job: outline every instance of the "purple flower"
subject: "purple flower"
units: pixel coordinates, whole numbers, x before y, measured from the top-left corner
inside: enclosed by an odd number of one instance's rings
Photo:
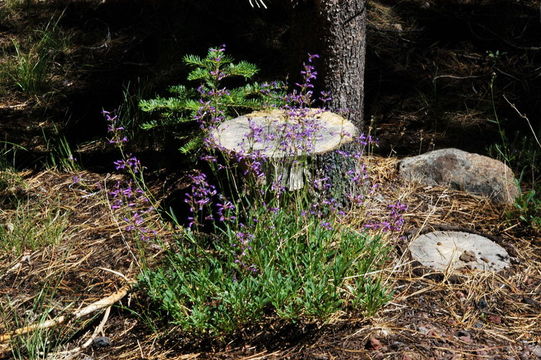
[[[329,230],[333,230],[333,228],[330,222],[326,221],[322,221],[320,224],[324,229]]]
[[[112,113],[108,111],[102,110],[102,113],[106,120],[108,124],[107,129],[111,137],[107,140],[111,144],[120,144],[128,142],[128,137],[124,134],[125,128],[117,125],[118,120],[118,115]]]
[[[232,247],[235,248],[236,255],[235,258],[234,263],[239,265],[241,269],[245,270],[252,274],[258,273],[257,265],[253,264],[248,265],[247,261],[251,251],[253,251],[251,244],[254,239],[255,239],[255,235],[249,232],[245,231],[237,231],[235,234],[237,241],[234,243],[232,243]],[[244,224],[240,223],[239,226],[242,229],[247,227]]]
[[[363,225],[366,228],[385,231],[386,232],[397,232],[401,231],[405,222],[403,215],[405,211],[407,211],[408,206],[398,201],[396,203],[388,205],[389,212],[388,219],[380,222],[374,222]]]
[[[129,155],[130,157],[127,159],[123,159],[117,160],[112,163],[115,165],[115,170],[127,170],[128,172],[132,172],[136,174],[142,172],[143,168],[143,167],[140,162],[135,156]]]
[[[224,202],[217,202],[216,205],[218,218],[217,220],[221,222],[231,220],[232,220],[236,217],[229,215],[230,211],[235,210],[235,206],[229,201],[224,199],[221,200]]]
[[[217,189],[212,185],[208,183],[206,175],[201,172],[196,172],[189,176],[192,182],[190,192],[185,195],[184,202],[188,204],[191,213],[189,228],[197,224],[196,218],[202,218],[206,220],[213,220],[211,205],[214,203],[214,197],[218,195]],[[219,212],[218,213],[219,218],[224,218],[224,212],[230,205],[226,203],[222,202],[221,205],[222,212],[220,214],[220,207],[217,207]],[[203,212],[206,208],[210,213],[203,217]]]
[[[149,229],[146,224],[147,215],[155,210],[150,204],[149,206],[150,201],[142,189],[134,188],[135,184],[131,180],[126,182],[117,181],[109,193],[112,198],[111,205],[111,209],[115,211],[126,225],[125,230],[129,232],[141,234],[140,239],[149,240],[157,234],[154,230]]]

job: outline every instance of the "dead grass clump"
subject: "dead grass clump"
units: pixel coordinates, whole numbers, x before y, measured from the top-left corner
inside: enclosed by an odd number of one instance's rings
[[[99,175],[87,172],[68,174],[51,171],[44,171],[25,179],[25,193],[34,200],[29,204],[24,203],[25,209],[33,209],[32,223],[23,217],[17,222],[12,220],[22,208],[18,207],[0,213],[1,223],[8,223],[13,234],[20,233],[25,227],[30,230],[20,236],[26,241],[39,239],[40,234],[49,234],[36,225],[49,219],[52,224],[61,223],[62,227],[53,241],[32,245],[22,242],[18,245],[19,253],[12,252],[13,242],[1,242],[0,253],[0,300],[3,323],[2,333],[40,320],[27,315],[30,310],[40,316],[46,314],[43,321],[67,314],[116,292],[129,279],[135,278],[138,271],[137,258],[146,245],[137,242],[135,238],[125,231],[125,227],[110,210],[108,199],[108,184],[121,178],[104,178]],[[61,327],[58,331],[75,333],[86,326],[85,321]],[[46,296],[42,297],[38,309],[34,300],[44,291]],[[149,248],[149,258],[156,251]]]

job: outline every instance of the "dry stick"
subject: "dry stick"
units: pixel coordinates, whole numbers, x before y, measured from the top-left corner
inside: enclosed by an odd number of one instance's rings
[[[253,7],[261,8],[262,7],[266,9],[267,9],[267,5],[265,4],[263,0],[249,0],[249,4]]]
[[[463,76],[459,76],[448,74],[443,74],[441,75],[435,76],[432,80],[434,81],[441,78],[447,78],[460,80],[467,79],[478,78],[483,77],[478,75]]]
[[[106,309],[102,320],[98,326],[94,331],[91,337],[82,345],[73,349],[59,352],[51,354],[49,355],[57,356],[61,356],[68,357],[67,359],[71,358],[76,355],[83,350],[90,346],[99,333],[103,331],[103,328],[108,319],[110,314],[111,306]]]
[[[519,111],[516,106],[509,101],[505,95],[503,95],[503,97],[506,101],[518,114],[521,118],[525,119],[534,137],[534,138],[541,149],[541,143],[537,137],[536,133],[533,128],[530,121],[527,116]]]
[[[15,109],[22,108],[26,107],[29,103],[29,101],[26,101],[26,102],[18,104],[10,105],[0,105],[0,109]]]
[[[29,333],[38,330],[50,328],[62,324],[68,320],[80,318],[101,309],[111,306],[123,298],[133,286],[134,282],[130,282],[121,288],[121,289],[109,296],[99,300],[69,315],[63,315],[47,321],[30,325],[22,328],[17,329],[9,333],[1,334],[0,337],[0,343],[7,342],[15,336]]]

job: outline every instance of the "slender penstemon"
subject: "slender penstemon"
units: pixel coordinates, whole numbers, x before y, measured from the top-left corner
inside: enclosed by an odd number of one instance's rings
[[[329,195],[333,185],[326,176],[316,173],[306,187],[289,192],[279,177],[263,182],[268,161],[300,161],[304,167],[312,167],[308,156],[320,132],[314,115],[325,110],[313,110],[314,100],[313,82],[317,76],[313,63],[318,56],[310,55],[302,73],[304,81],[296,85],[282,109],[288,118],[285,124],[273,128],[275,132],[254,122],[248,122],[249,134],[243,141],[254,146],[243,147],[246,151],[232,155],[217,147],[211,137],[205,140],[205,153],[201,158],[215,172],[211,175],[197,171],[192,174],[190,191],[185,199],[190,209],[188,228],[179,235],[178,246],[165,257],[163,267],[143,272],[140,280],[149,297],[172,323],[191,333],[216,335],[231,334],[247,324],[254,327],[260,319],[274,317],[296,322],[328,319],[331,315],[354,309],[365,314],[371,314],[389,300],[389,293],[373,274],[385,261],[386,248],[380,236],[352,229],[340,221],[346,210]],[[206,130],[222,120],[218,107],[222,100],[217,96],[210,104],[207,100],[199,101],[200,109],[196,113],[197,119]],[[365,166],[345,175],[364,185],[369,182]],[[261,149],[268,146],[283,154],[272,159],[265,158]],[[364,155],[362,151],[341,154],[357,159]],[[402,208],[397,204],[394,225],[401,226],[398,216]],[[319,100],[323,104],[330,99],[330,95],[324,92]],[[360,144],[370,142],[368,137],[359,137]],[[220,76],[218,71],[211,76]]]
[[[121,155],[121,159],[114,161],[114,166],[117,171],[125,173],[129,175],[129,179],[117,181],[113,186],[108,195],[111,197],[111,208],[114,212],[125,224],[124,230],[137,235],[139,239],[146,242],[152,240],[156,237],[157,232],[150,227],[146,220],[148,216],[156,211],[145,184],[143,174],[144,168],[138,158],[131,154],[126,154],[124,150],[124,146],[129,140],[125,134],[123,127],[117,124],[118,119],[117,115],[104,110],[103,114],[108,124],[109,143],[114,145],[119,151]]]

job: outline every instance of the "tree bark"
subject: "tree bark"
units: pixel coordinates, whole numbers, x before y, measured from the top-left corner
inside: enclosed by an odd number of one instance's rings
[[[322,77],[322,86],[326,91],[330,91],[332,98],[330,105],[332,111],[341,113],[347,118],[361,131],[364,125],[363,116],[364,82],[365,57],[366,49],[366,15],[365,0],[315,0],[317,11],[317,24],[321,27],[320,34],[321,51],[323,66],[320,70]],[[320,169],[329,179],[332,186],[331,195],[345,206],[349,205],[351,199],[362,191],[359,184],[352,180],[359,171],[358,160],[354,157],[347,157],[337,153],[330,153],[320,160]],[[351,153],[359,152],[359,143],[354,142],[347,145],[345,150]]]
[[[321,28],[321,37],[323,66],[321,70],[324,89],[331,92],[333,99],[331,103],[331,111],[345,111],[346,116],[361,130],[364,124],[363,117],[364,77],[366,42],[366,15],[365,0],[316,0],[317,14],[317,22]]]
[[[318,87],[325,91],[329,91],[332,97],[330,104],[330,110],[345,117],[350,121],[361,131],[364,125],[363,114],[365,57],[366,49],[366,0],[286,0],[290,3],[291,25],[291,33],[292,37],[290,42],[292,61],[298,69],[299,64],[306,59],[307,52],[321,54],[320,58],[316,65],[319,76]],[[321,173],[328,177],[332,185],[332,196],[347,204],[347,197],[355,195],[359,193],[358,185],[349,180],[357,170],[357,163],[354,158],[349,158],[333,153],[319,159],[319,166]],[[345,151],[355,152],[359,150],[359,144],[350,142],[346,147]]]
[[[366,19],[365,0],[288,0],[290,5],[291,25],[290,55],[293,63],[292,72],[297,73],[301,62],[306,60],[307,52],[321,54],[321,59],[316,64],[319,75],[319,86],[323,90],[330,91],[333,97],[330,110],[334,112],[346,112],[346,116],[360,129],[364,126],[363,118],[364,78],[366,43]]]

